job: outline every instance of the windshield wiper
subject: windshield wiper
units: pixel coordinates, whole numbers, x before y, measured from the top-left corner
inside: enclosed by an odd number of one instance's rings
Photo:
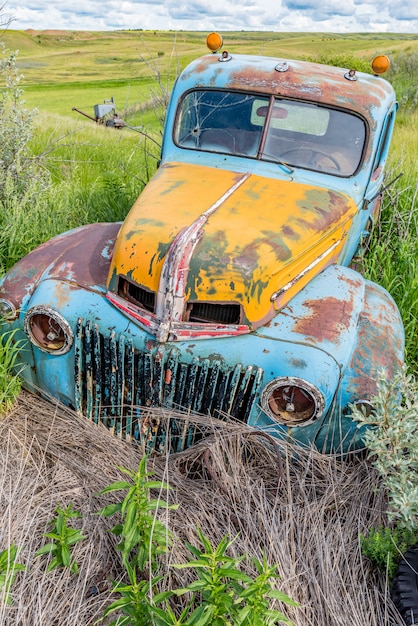
[[[274,155],[263,152],[261,156],[262,158],[270,160],[281,167],[286,173],[291,174],[294,172],[294,169],[285,162],[280,160]]]

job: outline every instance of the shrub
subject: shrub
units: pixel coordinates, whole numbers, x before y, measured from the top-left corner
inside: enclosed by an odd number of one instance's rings
[[[17,230],[16,225],[22,215],[29,221],[33,205],[37,205],[42,194],[49,186],[50,179],[49,174],[43,166],[42,156],[34,156],[29,147],[33,134],[33,122],[36,111],[26,109],[22,98],[23,92],[20,86],[22,76],[18,73],[16,65],[16,51],[10,54],[0,42],[0,77],[4,77],[4,88],[0,92],[0,274],[10,267],[10,259],[17,260],[16,251],[22,256],[28,249],[22,250],[22,242],[18,241],[22,233]],[[25,243],[27,246],[27,237],[32,235],[32,227],[25,231]]]
[[[22,98],[23,92],[20,85],[23,76],[18,73],[16,65],[17,52],[10,53],[0,42],[0,76],[4,76],[4,82],[5,86],[0,95],[0,206],[3,205],[3,210],[7,210],[8,199],[16,196],[27,201],[29,196],[35,196],[49,183],[49,177],[46,171],[41,165],[42,159],[33,155],[28,147],[33,134],[33,120],[36,112],[26,109]]]
[[[375,410],[366,416],[358,407],[353,406],[353,417],[358,423],[369,427],[364,440],[372,462],[382,479],[382,486],[387,489],[389,506],[388,518],[403,528],[414,531],[418,528],[418,384],[414,377],[408,374],[406,366],[389,381],[385,380],[383,376],[380,377],[377,395],[371,400]]]
[[[418,535],[418,387],[416,379],[407,373],[406,367],[390,381],[380,379],[378,392],[372,401],[375,410],[366,416],[359,408],[353,406],[353,418],[361,425],[367,425],[368,429],[365,436],[365,444],[368,449],[371,461],[381,477],[381,488],[386,489],[388,500],[388,518],[393,526],[387,527],[371,528],[366,536],[361,537],[362,552],[376,564],[392,580],[401,556],[408,547],[416,543]]]

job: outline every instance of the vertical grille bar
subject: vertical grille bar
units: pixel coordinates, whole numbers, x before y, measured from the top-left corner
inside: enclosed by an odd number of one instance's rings
[[[133,415],[134,393],[135,367],[134,352],[132,339],[128,339],[126,343],[125,373],[125,394],[127,409],[126,424],[125,431],[128,438],[133,438]]]
[[[240,377],[241,373],[241,366],[237,364],[234,369],[226,389],[226,392],[224,398],[224,402],[223,411],[228,414],[232,414],[234,403],[235,395],[235,391],[239,382]]]
[[[181,406],[188,410],[191,409],[196,385],[196,380],[198,373],[198,367],[199,361],[197,357],[194,357],[192,364],[188,369],[185,387],[184,394],[181,402]]]
[[[144,375],[143,382],[144,386],[145,406],[152,406],[153,390],[152,388],[153,384],[153,377],[152,360],[152,356],[150,352],[145,353],[143,358],[144,370]]]
[[[174,407],[184,407],[185,405],[183,401],[183,393],[186,388],[186,384],[188,373],[188,367],[185,363],[180,363],[178,369],[178,377],[174,397]]]
[[[102,405],[103,418],[103,422],[106,427],[109,427],[108,412],[110,401],[110,381],[111,377],[110,358],[110,350],[109,348],[110,338],[105,336],[102,343],[102,366],[103,380],[104,384],[101,385]],[[100,375],[98,370],[97,374],[98,373]]]
[[[197,373],[196,382],[196,386],[192,401],[192,410],[196,412],[200,411],[202,404],[202,398],[206,387],[206,383],[208,375],[209,369],[209,360],[205,359],[201,364]]]
[[[220,365],[221,365],[219,361],[214,361],[209,371],[205,387],[201,405],[201,412],[205,414],[212,412],[212,408],[216,406],[219,393],[217,393],[218,382],[220,379]]]
[[[162,405],[166,407],[173,407],[175,400],[176,384],[178,373],[178,368],[179,364],[178,357],[175,350],[170,350],[165,371],[164,390],[164,394],[162,402]]]
[[[92,362],[94,363],[94,371],[93,376],[95,379],[95,394],[94,417],[94,422],[98,423],[100,419],[102,396],[102,342],[97,325],[93,325],[93,336],[92,349],[94,350]]]
[[[254,377],[254,381],[252,385],[247,385],[247,388],[250,387],[250,389],[245,405],[242,416],[243,423],[247,423],[252,408],[256,398],[260,392],[262,383],[263,375],[263,370],[259,368],[252,368],[256,369]]]
[[[117,348],[115,333],[113,331],[110,336],[109,347],[109,355],[110,361],[109,365],[110,371],[110,376],[109,395],[110,405],[108,409],[109,417],[108,427],[113,431],[115,431],[115,417],[120,409],[118,403],[118,392],[117,394],[118,383],[117,379],[118,375]]]
[[[84,352],[83,347],[83,327],[81,318],[78,318],[76,326],[74,340],[74,382],[75,386],[74,391],[76,408],[79,412],[83,412],[82,408],[83,402],[83,383],[82,379],[83,373],[83,366],[80,360]],[[90,418],[91,417],[88,413],[86,417]]]

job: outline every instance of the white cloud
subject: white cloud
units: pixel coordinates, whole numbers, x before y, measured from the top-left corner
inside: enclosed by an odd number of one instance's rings
[[[376,29],[385,32],[418,33],[418,3],[414,0],[381,0],[380,5],[362,0],[324,0],[320,3],[316,0],[264,0],[262,4],[256,0],[242,0],[235,2],[228,0],[125,0],[119,2],[115,0],[73,0],[70,5],[67,0],[55,0],[54,4],[47,0],[38,0],[35,5],[32,0],[8,0],[1,11],[1,16],[10,15],[14,20],[11,27],[21,30],[28,29],[109,30],[129,28],[185,30],[250,30],[346,32],[371,32]]]

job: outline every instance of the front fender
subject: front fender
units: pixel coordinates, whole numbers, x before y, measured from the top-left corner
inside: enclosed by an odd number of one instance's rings
[[[70,281],[79,286],[104,292],[109,269],[110,257],[114,242],[120,227],[120,223],[98,223],[80,227],[59,235],[39,246],[16,263],[0,281],[0,299],[4,298],[12,304],[16,311],[24,310],[40,282],[47,278]]]

